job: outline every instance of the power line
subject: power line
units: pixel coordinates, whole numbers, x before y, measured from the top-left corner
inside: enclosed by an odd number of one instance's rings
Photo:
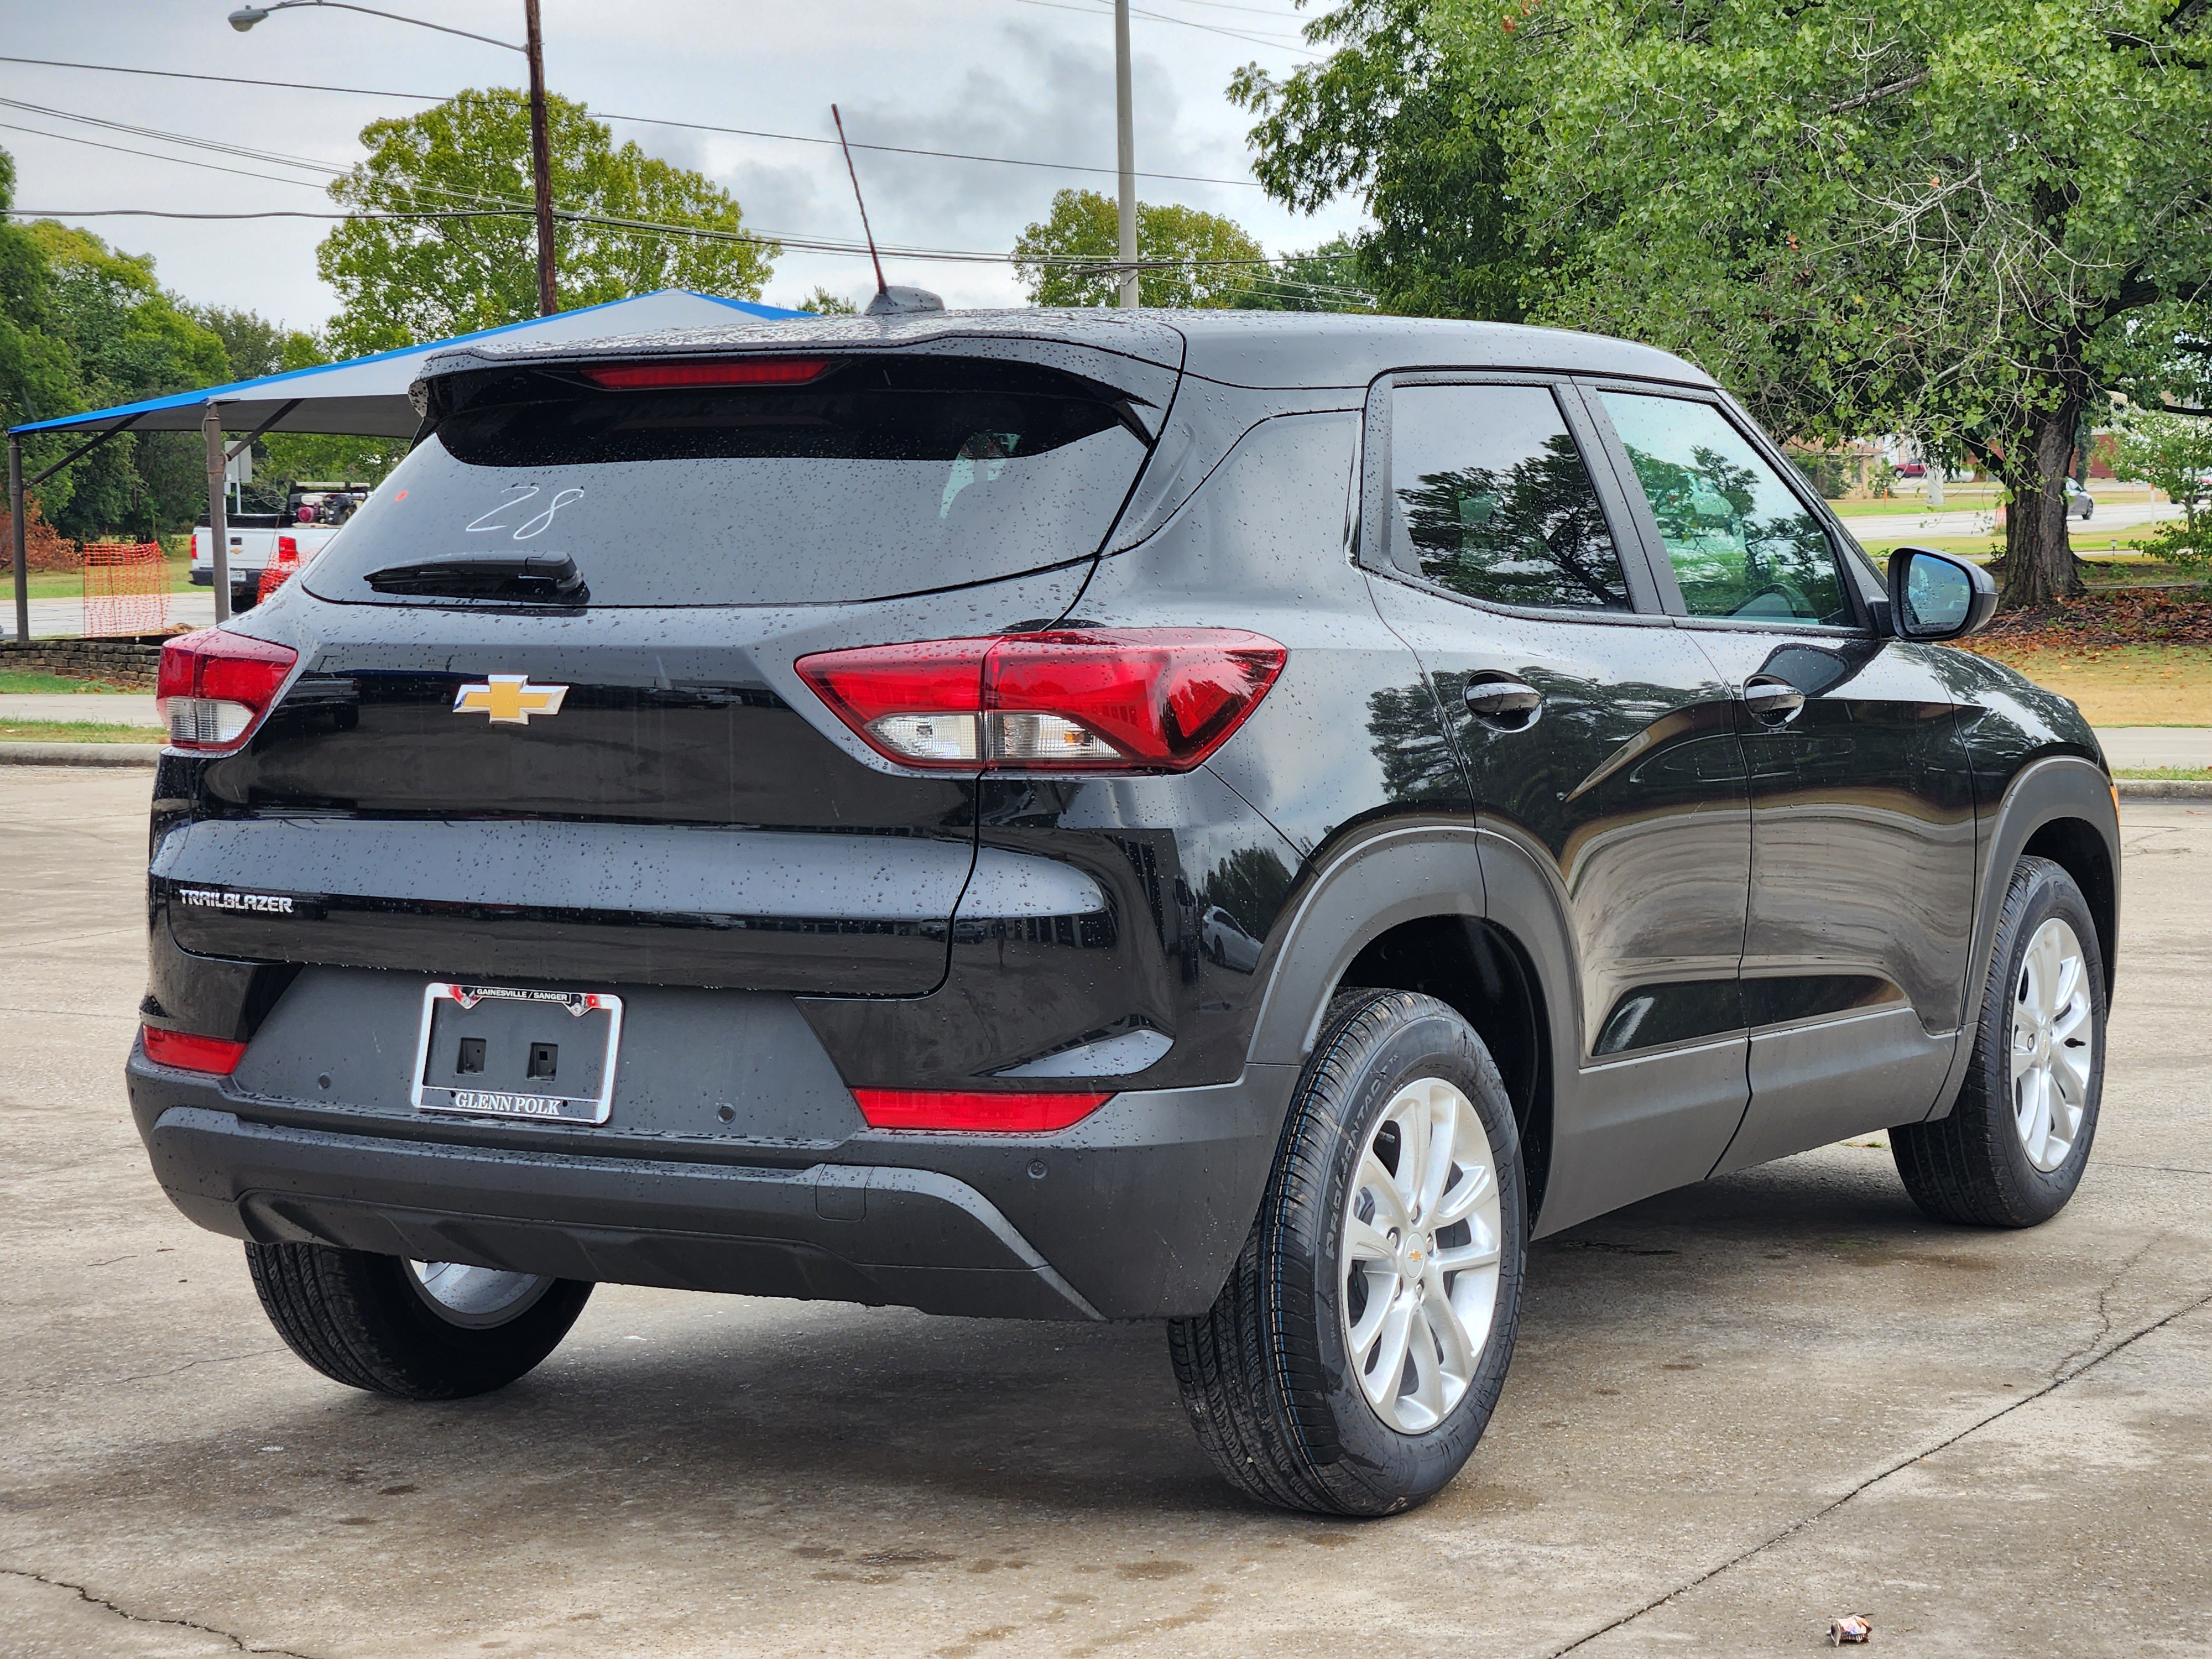
[[[450,200],[475,204],[481,211],[411,210],[323,213],[278,211],[216,216],[137,210],[88,210],[58,216],[219,217],[290,217],[337,220],[389,218],[405,220],[505,216],[532,210],[519,198],[422,185],[416,188]],[[866,251],[861,245],[819,238],[763,232],[731,232],[634,218],[617,218],[556,209],[556,216],[574,223],[644,233],[732,241],[758,246],[848,255]],[[325,161],[249,148],[0,97],[0,105],[150,139],[343,178],[349,170]],[[264,173],[0,121],[0,128],[230,175],[311,188],[323,187],[312,180]],[[917,258],[1091,267],[1103,264],[1120,270],[1121,262],[1086,256],[1040,256],[1024,258],[974,251],[901,248],[902,256]],[[1292,256],[1276,256],[1255,260],[1139,261],[1140,268],[1183,268],[1198,265],[1273,264]]]
[[[452,95],[303,82],[32,58],[0,54],[0,62],[146,76],[434,103],[446,102]],[[854,141],[853,149],[879,153],[1103,175],[1115,174],[1115,167],[1041,161]],[[753,138],[834,147],[835,138],[592,110],[597,118]],[[1171,182],[1190,182],[1241,188],[1265,188],[1255,179],[1142,172],[1138,177]]]
[[[325,221],[396,221],[530,217],[535,210],[526,204],[489,208],[344,211],[293,210],[215,211],[132,209],[70,210],[12,208],[3,210],[9,217],[68,219],[122,216],[197,221],[236,221],[287,218]],[[834,255],[868,258],[866,244],[671,224],[556,209],[556,221],[599,228],[722,242],[787,247]],[[880,252],[903,258],[953,263],[1011,264],[1117,270],[1124,265],[1115,255],[1016,254],[982,251],[884,246]],[[1132,263],[1139,270],[1267,267],[1306,256],[1293,254],[1250,258],[1139,259]],[[1279,276],[1259,278],[1274,284],[1366,297],[1361,291]]]
[[[1132,15],[1217,34],[1311,58],[1318,55],[1285,43],[1287,37],[1263,35],[1132,8]],[[1080,12],[1091,15],[1105,15],[1098,6],[1081,3],[1071,3],[1069,0],[1014,0],[1018,3]]]

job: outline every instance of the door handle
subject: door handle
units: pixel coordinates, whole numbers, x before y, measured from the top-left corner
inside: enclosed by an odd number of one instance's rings
[[[1742,696],[1746,706],[1753,718],[1765,725],[1782,726],[1795,719],[1802,709],[1806,700],[1804,693],[1786,681],[1769,677],[1755,677],[1746,683]]]
[[[1472,681],[1465,688],[1463,695],[1468,708],[1479,719],[1508,730],[1521,730],[1533,723],[1542,706],[1543,694],[1518,678],[1504,678]]]

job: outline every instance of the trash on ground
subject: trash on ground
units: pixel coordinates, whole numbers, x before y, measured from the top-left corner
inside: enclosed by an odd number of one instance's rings
[[[1871,1625],[1869,1620],[1860,1615],[1844,1615],[1832,1620],[1827,1633],[1831,1646],[1868,1644],[1871,1636]]]

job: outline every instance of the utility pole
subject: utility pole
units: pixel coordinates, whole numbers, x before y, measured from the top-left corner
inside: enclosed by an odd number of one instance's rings
[[[30,638],[29,623],[26,518],[27,504],[22,473],[21,438],[10,433],[8,446],[8,477],[9,509],[11,516],[11,562],[15,602],[15,635],[18,644],[27,645]]]
[[[275,13],[306,5],[344,9],[411,24],[515,51],[526,56],[530,82],[529,111],[537,244],[538,298],[541,315],[553,315],[558,308],[555,276],[554,226],[550,170],[550,148],[538,0],[525,0],[526,40],[523,46],[423,19],[382,10],[345,0],[273,0],[268,4],[245,4],[228,15],[229,25],[243,34]]]
[[[549,132],[540,24],[539,0],[526,0],[526,54],[530,83],[530,124],[536,222],[538,298],[541,315],[551,316],[559,309],[556,292]]]
[[[222,436],[222,421],[216,404],[208,403],[202,419],[209,491],[213,593],[216,619],[218,625],[229,620],[231,599],[227,514],[227,458]]]
[[[1133,96],[1131,81],[1131,46],[1128,0],[1115,0],[1119,196],[1119,261],[1121,268],[1118,303],[1123,308],[1133,308],[1140,304],[1135,179]]]

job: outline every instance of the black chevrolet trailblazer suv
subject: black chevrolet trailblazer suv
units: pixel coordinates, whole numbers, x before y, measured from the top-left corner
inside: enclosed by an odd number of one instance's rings
[[[1504,325],[1225,313],[1030,312],[808,320],[570,345],[476,344],[428,364],[413,450],[316,561],[243,622],[168,645],[149,888],[152,978],[128,1087],[160,1182],[193,1222],[238,1238],[274,1325],[306,1362],[349,1386],[425,1400],[500,1388],[548,1355],[600,1281],[1060,1320],[1160,1319],[1195,1432],[1227,1480],[1274,1505],[1367,1516],[1422,1501],[1462,1468],[1495,1407],[1515,1340],[1528,1242],[1662,1190],[1884,1127],[1912,1197],[1949,1222],[2021,1227],[2052,1216],[2076,1186],[2096,1127],[2118,918],[2117,803],[2096,740],[2072,705],[1947,641],[1987,620],[1989,578],[1925,550],[1875,567],[1772,444],[1703,373],[1635,343]]]

